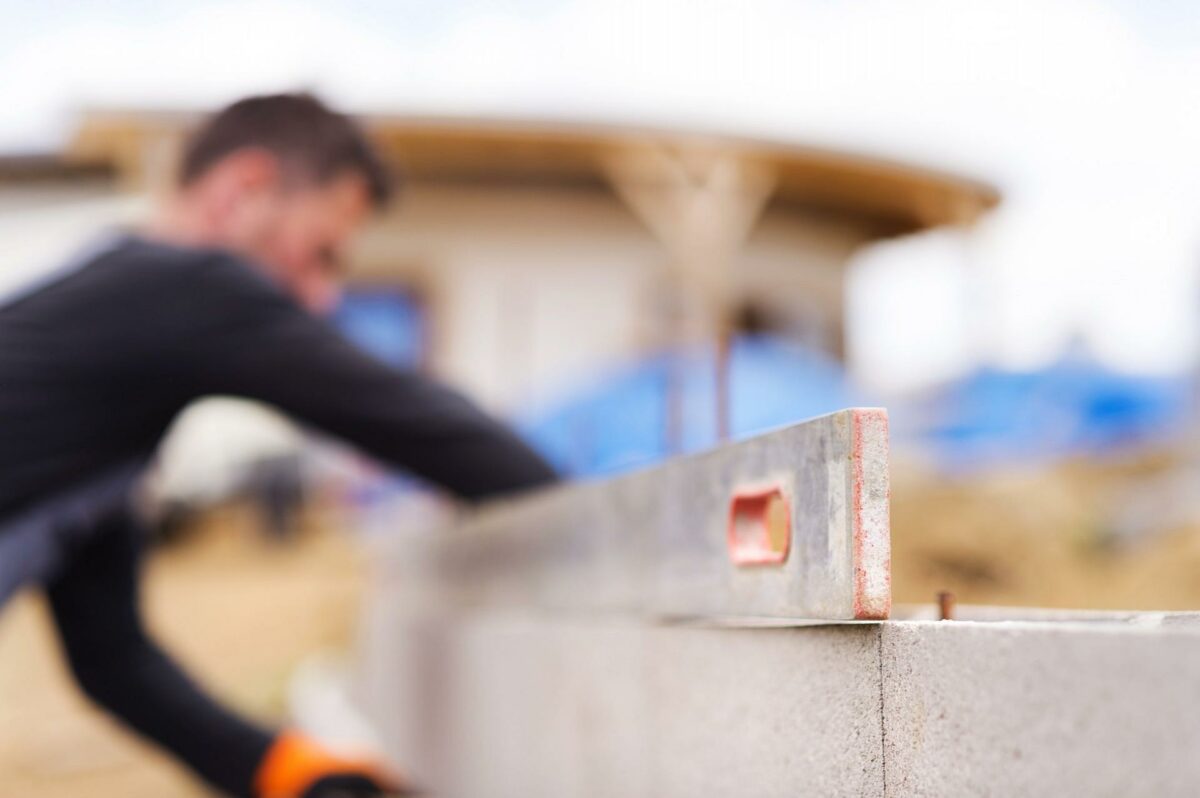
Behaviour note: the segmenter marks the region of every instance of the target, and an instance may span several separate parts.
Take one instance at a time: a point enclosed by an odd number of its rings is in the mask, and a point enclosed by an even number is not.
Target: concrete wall
[[[836,628],[723,630],[689,627],[648,627],[626,618],[540,619],[513,613],[484,613],[465,618],[414,619],[376,605],[368,637],[374,640],[360,687],[369,716],[378,723],[393,759],[437,795],[523,798],[534,795],[576,797],[877,795],[882,776],[882,760],[877,628],[867,626]]]
[[[633,474],[495,502],[467,514],[439,516],[427,503],[381,508],[375,578],[363,631],[358,699],[379,728],[390,756],[436,794],[462,798],[545,795],[597,798],[690,798],[698,794],[757,796],[1182,796],[1194,794],[1200,775],[1200,614],[1038,612],[965,607],[954,621],[927,621],[928,609],[879,623],[832,623],[846,618],[888,618],[887,444],[879,411],[845,411]],[[782,559],[740,558],[745,487],[781,479],[788,522],[766,532],[789,541]],[[870,586],[884,601],[864,615],[858,591]],[[880,543],[874,554],[857,530]]]
[[[1131,621],[973,623],[901,622],[882,626],[881,641],[886,796],[976,796],[1001,795],[1052,796],[1195,796],[1200,780],[1200,627],[1144,625]]]
[[[627,616],[583,617],[484,612],[454,617],[412,614],[402,592],[377,592],[364,634],[364,668],[359,686],[363,705],[380,726],[391,756],[439,794],[451,796],[577,796],[625,798],[711,795],[764,796],[1192,796],[1200,780],[1200,628],[1124,621],[898,622],[838,626],[753,628],[677,626]]]

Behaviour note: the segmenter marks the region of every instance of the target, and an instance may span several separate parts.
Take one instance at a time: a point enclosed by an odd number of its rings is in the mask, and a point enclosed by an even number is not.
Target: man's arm
[[[108,516],[87,544],[46,590],[68,661],[81,687],[90,698],[143,736],[168,750],[212,785],[233,796],[251,796],[256,771],[274,741],[274,735],[231,714],[212,701],[149,637],[139,614],[138,566],[141,532],[129,511],[119,510]]]
[[[310,424],[346,440],[392,464],[405,468],[465,498],[478,499],[548,484],[557,478],[553,469],[516,435],[452,390],[414,372],[394,369],[355,347],[328,323],[312,316],[236,259],[215,255],[193,271],[191,325],[178,339],[167,363],[175,378],[190,394],[235,394],[268,402]]]
[[[116,509],[106,514],[86,544],[46,589],[64,649],[77,681],[87,696],[136,732],[169,752],[220,792],[244,798],[346,798],[403,794],[394,777],[374,762],[336,756],[296,732],[271,733],[227,711],[206,695],[148,635],[140,615],[138,586],[142,528],[128,509]]]

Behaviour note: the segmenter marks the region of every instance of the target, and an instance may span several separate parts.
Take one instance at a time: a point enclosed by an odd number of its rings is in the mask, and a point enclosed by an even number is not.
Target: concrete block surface
[[[1182,628],[1099,622],[1030,623],[910,622],[884,624],[882,630],[885,783],[887,796],[1194,796],[1200,793],[1200,634]]]
[[[377,720],[393,758],[438,795],[499,798],[551,795],[561,798],[688,798],[698,795],[736,795],[743,798],[790,798],[797,795],[882,797],[882,752],[877,627],[729,629],[645,625],[625,619],[535,618],[498,611],[434,623],[376,616],[392,640],[369,657],[393,662],[389,677],[368,682],[364,709]]]

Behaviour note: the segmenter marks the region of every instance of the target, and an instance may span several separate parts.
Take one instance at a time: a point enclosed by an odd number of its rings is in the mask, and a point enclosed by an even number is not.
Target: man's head
[[[371,210],[385,206],[392,192],[388,173],[355,123],[308,94],[284,94],[246,98],[231,105],[207,121],[187,143],[179,175],[180,191],[176,222],[193,242],[225,247],[255,262],[308,308],[320,312],[329,310],[338,299],[343,253],[351,234],[365,221]]]

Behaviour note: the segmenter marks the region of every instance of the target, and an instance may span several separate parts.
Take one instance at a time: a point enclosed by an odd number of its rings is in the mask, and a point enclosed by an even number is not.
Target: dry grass
[[[1005,471],[950,481],[910,468],[894,468],[892,521],[894,598],[901,603],[930,602],[939,589],[950,589],[963,602],[1007,605],[1105,609],[1200,610],[1200,519],[1182,520],[1179,513],[1149,501],[1144,518],[1148,534],[1129,540],[1114,536],[1114,518],[1144,487],[1169,474],[1176,464],[1159,455],[1112,462],[1089,462]]]

